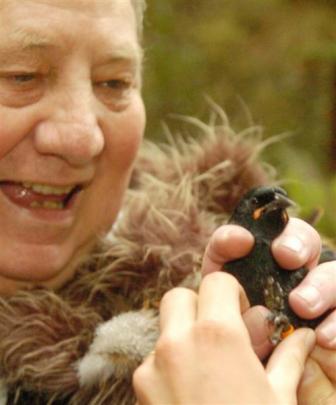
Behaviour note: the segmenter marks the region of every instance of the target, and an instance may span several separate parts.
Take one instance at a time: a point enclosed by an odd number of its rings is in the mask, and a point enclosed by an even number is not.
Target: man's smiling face
[[[102,0],[98,2],[88,0],[0,0],[0,255],[0,294],[10,293],[19,287],[28,288],[37,284],[56,288],[72,277],[75,266],[99,235],[110,227],[118,214],[144,128],[145,115],[140,92],[141,53],[138,44],[134,11],[129,0]]]

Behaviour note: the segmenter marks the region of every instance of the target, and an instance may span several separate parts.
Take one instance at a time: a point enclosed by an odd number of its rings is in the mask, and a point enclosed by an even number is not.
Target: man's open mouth
[[[74,199],[78,192],[82,190],[82,185],[68,185],[60,186],[38,183],[24,182],[2,181],[0,184],[0,189],[9,200],[18,205],[25,208],[34,209],[62,210],[70,207],[71,203]]]

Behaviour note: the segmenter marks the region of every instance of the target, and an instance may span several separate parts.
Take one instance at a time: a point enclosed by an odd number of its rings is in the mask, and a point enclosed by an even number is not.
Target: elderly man
[[[294,403],[303,364],[315,341],[314,332],[300,329],[276,348],[265,371],[255,353],[263,359],[270,351],[265,324],[266,309],[250,307],[237,281],[220,271],[223,262],[246,254],[253,244],[253,236],[238,227],[224,226],[213,232],[201,266],[204,277],[198,294],[182,286],[195,286],[192,261],[184,260],[184,276],[171,277],[177,257],[193,257],[203,251],[205,237],[217,222],[209,219],[206,226],[181,242],[186,242],[182,253],[174,242],[193,227],[183,227],[180,234],[172,232],[184,218],[175,200],[184,196],[186,188],[171,155],[164,161],[172,163],[172,177],[158,180],[156,189],[144,186],[146,176],[141,177],[141,170],[160,176],[171,168],[145,159],[138,167],[135,195],[144,198],[126,204],[118,229],[101,243],[115,221],[122,205],[144,129],[145,115],[141,92],[141,71],[142,53],[140,42],[144,4],[139,0],[0,0],[0,294],[0,368],[2,379],[2,402],[10,404],[127,404],[135,402],[131,380],[135,369],[134,385],[139,404],[178,403]],[[299,220],[293,220],[272,247],[276,258],[288,269],[303,265],[313,270],[291,297],[293,308],[303,316],[314,317],[334,306],[335,274],[332,264],[316,267],[320,249],[320,239],[311,227]],[[318,342],[332,349],[336,347],[333,314],[317,330]],[[240,149],[240,142],[216,135],[207,141],[214,151],[225,142],[220,160],[228,159],[225,147]],[[166,195],[165,201],[170,209],[161,211],[157,196],[171,184],[176,193]],[[156,303],[169,288],[161,306],[161,333],[158,328]],[[193,218],[193,223],[211,211],[199,200],[199,215]],[[158,247],[163,245],[172,253],[165,262]],[[260,182],[253,176],[249,184],[241,180],[241,188]],[[158,339],[156,354],[149,355]],[[261,170],[256,162],[251,172]],[[221,218],[229,207],[222,206]],[[225,192],[234,192],[231,184]],[[191,209],[185,217],[192,218]],[[155,244],[152,237],[158,231]]]

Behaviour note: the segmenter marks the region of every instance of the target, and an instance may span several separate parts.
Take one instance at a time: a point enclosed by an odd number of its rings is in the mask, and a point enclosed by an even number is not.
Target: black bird
[[[291,290],[298,285],[308,272],[303,267],[293,271],[282,269],[273,258],[271,250],[271,243],[284,229],[289,219],[286,209],[296,204],[288,198],[286,191],[279,187],[263,186],[252,189],[243,196],[234,210],[229,223],[242,226],[251,232],[256,240],[252,250],[246,257],[226,263],[223,269],[234,275],[244,288],[250,301],[251,305],[265,305],[271,312],[269,319],[271,343],[276,344],[296,328],[305,326],[312,328],[316,327],[323,317],[312,320],[305,320],[298,317],[289,306],[288,297]]]

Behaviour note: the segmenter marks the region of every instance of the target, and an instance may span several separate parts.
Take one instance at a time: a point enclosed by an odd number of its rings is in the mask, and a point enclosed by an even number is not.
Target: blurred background
[[[286,180],[285,187],[301,207],[300,216],[309,216],[314,209],[324,208],[324,214],[317,226],[320,231],[336,240],[336,0],[148,0],[147,18],[145,25],[145,72],[144,95],[148,113],[147,138],[163,140],[162,122],[166,122],[171,129],[182,126],[170,114],[194,115],[208,122],[210,109],[205,96],[209,96],[226,111],[235,130],[239,131],[250,125],[246,111],[247,106],[255,124],[264,127],[264,138],[289,131],[291,136],[269,147],[264,155],[264,159],[276,167],[280,178]]]

